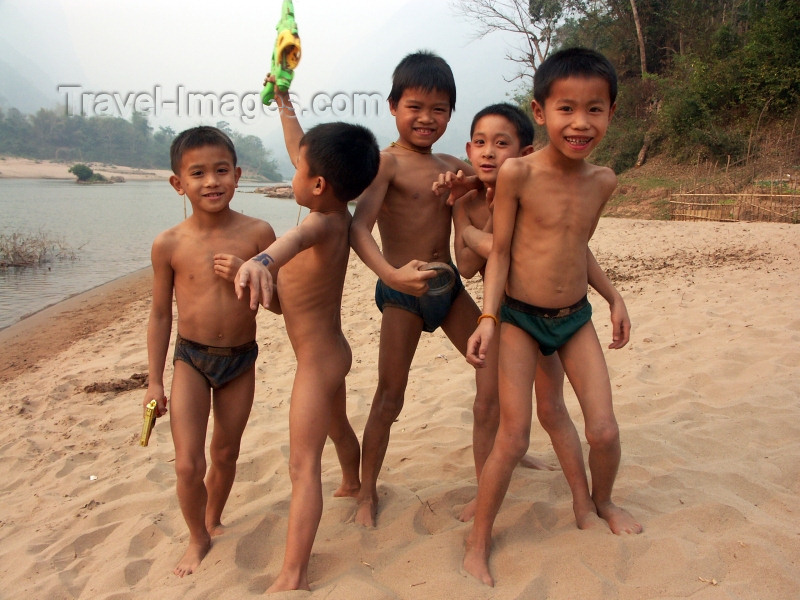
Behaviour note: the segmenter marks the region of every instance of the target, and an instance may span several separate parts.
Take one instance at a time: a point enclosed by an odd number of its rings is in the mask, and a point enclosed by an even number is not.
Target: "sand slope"
[[[631,538],[576,530],[563,474],[517,469],[496,524],[492,567],[498,586],[491,590],[458,573],[468,526],[454,517],[476,490],[471,453],[473,371],[440,333],[424,336],[412,368],[405,408],[394,428],[379,486],[382,503],[377,529],[365,530],[348,523],[355,501],[330,497],[340,478],[331,444],[323,456],[324,512],[309,569],[313,591],[279,594],[274,598],[378,599],[605,598],[783,599],[797,597],[800,583],[800,325],[796,302],[800,289],[800,230],[789,225],[681,223],[602,219],[592,246],[600,263],[612,274],[626,299],[633,323],[632,341],[625,349],[607,352],[624,455],[614,496],[645,524],[645,533]],[[142,390],[86,393],[83,387],[146,372],[145,331],[149,301],[132,292],[132,302],[70,311],[60,319],[89,319],[110,309],[115,315],[40,361],[35,346],[0,385],[0,598],[140,599],[144,598],[239,599],[262,595],[281,566],[290,494],[287,421],[294,362],[280,318],[261,312],[255,406],[245,435],[238,474],[224,519],[229,529],[215,544],[198,573],[181,580],[170,574],[188,538],[174,492],[173,455],[168,423],[159,421],[148,449],[138,446]],[[348,408],[360,437],[375,387],[379,314],[372,301],[373,275],[353,256],[346,284],[343,317],[355,360],[348,381]],[[610,341],[608,313],[597,294],[590,296],[601,341]],[[537,424],[532,431],[531,452],[556,463],[550,442]],[[570,389],[566,398],[576,421],[582,418]],[[44,325],[24,334],[31,339],[48,335]]]

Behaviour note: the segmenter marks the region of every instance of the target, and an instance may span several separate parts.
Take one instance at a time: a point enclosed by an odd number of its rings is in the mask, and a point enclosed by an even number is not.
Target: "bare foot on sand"
[[[467,541],[465,554],[462,565],[463,569],[468,573],[486,585],[493,587],[495,582],[489,571],[488,561],[489,559],[489,549],[480,545],[474,546]]]
[[[282,573],[280,573],[274,582],[266,591],[267,594],[279,592],[283,591],[302,590],[310,591],[310,587],[307,579],[288,576],[286,576]]]
[[[519,465],[525,468],[536,470],[549,471],[554,471],[558,468],[547,463],[542,460],[526,454],[520,461]]]
[[[607,529],[607,523],[602,519],[598,515],[595,511],[591,511],[584,513],[578,515],[577,511],[575,515],[577,526],[580,530]]]
[[[596,506],[588,495],[584,501],[573,500],[573,511],[575,516],[577,527],[582,530],[588,530],[601,528],[607,531],[607,523],[599,517]]]
[[[209,525],[207,523],[207,529],[211,538],[216,537],[221,535],[225,533],[226,529],[224,525],[220,523],[215,523],[217,524]]]
[[[643,531],[643,527],[629,512],[610,501],[597,505],[597,510],[600,517],[606,521],[612,532],[618,535],[623,534],[638,534]]]
[[[188,547],[185,553],[173,571],[175,575],[181,578],[196,571],[203,559],[210,549],[211,545],[210,536],[207,541],[198,543],[190,542]]]
[[[359,501],[354,519],[355,523],[362,526],[372,528],[376,527],[377,509],[377,501],[372,499],[368,499]]]
[[[334,492],[333,497],[357,497],[360,491],[360,482],[352,483],[348,483],[343,481],[338,489]]]
[[[477,499],[478,498],[474,498],[469,502],[462,508],[461,512],[458,517],[458,520],[462,522],[467,522],[473,518],[476,511]]]

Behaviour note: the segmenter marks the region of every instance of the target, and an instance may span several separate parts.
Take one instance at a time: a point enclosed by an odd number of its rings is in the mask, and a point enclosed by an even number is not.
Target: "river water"
[[[150,265],[150,249],[156,234],[184,220],[184,201],[166,181],[134,181],[110,185],[81,185],[64,180],[0,179],[0,234],[44,234],[47,238],[61,240],[75,252],[75,259],[55,260],[36,267],[0,268],[0,330],[29,315],[72,296],[131,273]],[[279,236],[298,221],[298,207],[293,200],[274,199],[250,192],[258,185],[241,182],[230,207],[247,215],[267,220]],[[191,205],[186,201],[186,214],[191,214]]]

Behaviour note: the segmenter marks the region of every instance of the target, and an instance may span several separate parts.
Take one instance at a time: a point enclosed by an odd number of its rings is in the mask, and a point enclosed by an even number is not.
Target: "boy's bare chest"
[[[214,273],[215,255],[227,255],[245,260],[254,255],[258,250],[252,242],[227,238],[212,238],[188,237],[182,240],[172,257],[172,266],[177,276],[186,281],[192,281],[207,285],[219,283],[222,279]]]
[[[521,216],[525,215],[542,224],[552,223],[556,225],[560,223],[564,226],[580,226],[591,227],[603,205],[603,199],[596,186],[591,184],[591,180],[583,181],[566,179],[551,181],[538,179],[535,186],[530,186],[520,197],[520,204]]]
[[[384,215],[402,215],[407,219],[414,221],[421,221],[439,216],[449,218],[450,208],[446,203],[446,197],[435,195],[432,190],[433,181],[438,174],[423,171],[416,174],[412,177],[408,176],[395,180],[387,191],[382,207]]]

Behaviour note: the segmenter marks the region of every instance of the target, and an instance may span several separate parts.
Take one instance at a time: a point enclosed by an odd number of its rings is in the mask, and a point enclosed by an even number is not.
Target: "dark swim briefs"
[[[178,335],[176,339],[173,363],[178,360],[185,362],[201,374],[212,389],[217,389],[222,387],[245,372],[253,366],[258,354],[258,347],[256,341],[233,347],[217,347],[204,345],[185,339]]]
[[[515,299],[506,295],[500,311],[500,322],[507,322],[520,328],[536,340],[543,355],[551,355],[564,345],[579,329],[591,319],[592,308],[586,296],[572,306],[561,309],[540,308]]]
[[[439,295],[426,294],[419,297],[403,293],[391,288],[381,280],[376,282],[375,301],[377,306],[382,313],[386,306],[402,309],[421,317],[423,321],[423,332],[433,332],[443,323],[453,303],[463,287],[462,281],[455,265],[451,261],[450,265],[456,274],[454,286],[449,292]]]

